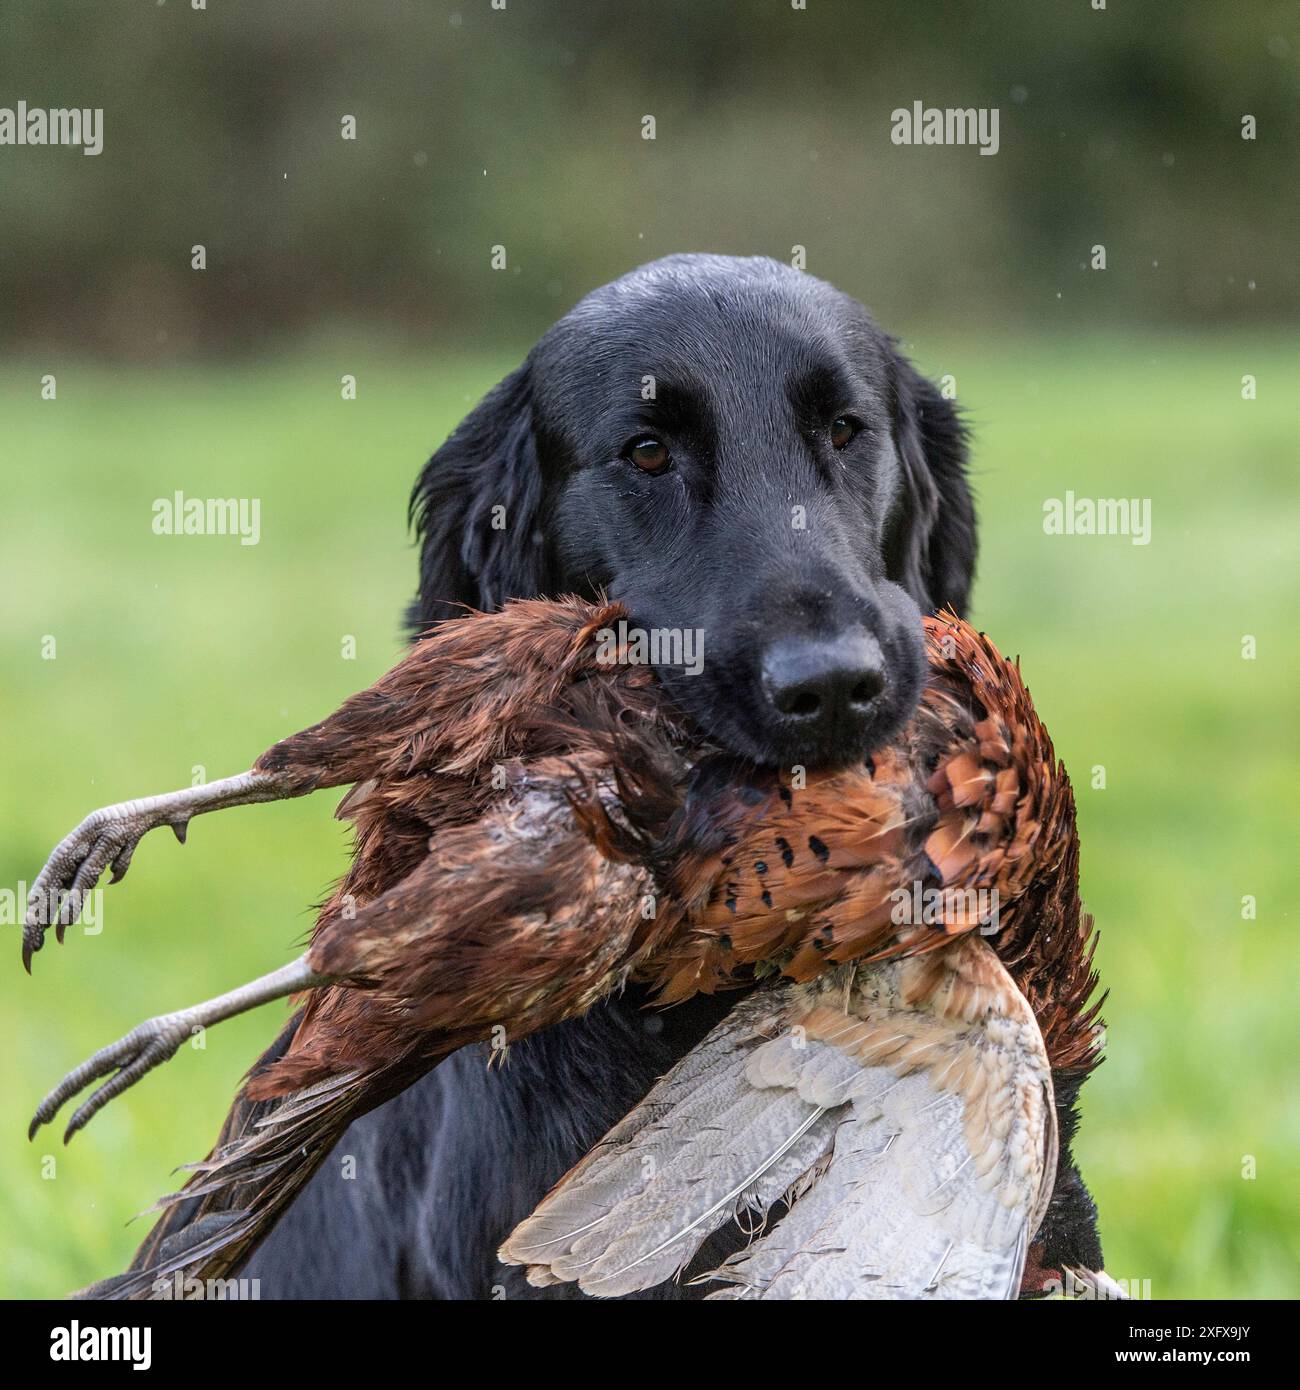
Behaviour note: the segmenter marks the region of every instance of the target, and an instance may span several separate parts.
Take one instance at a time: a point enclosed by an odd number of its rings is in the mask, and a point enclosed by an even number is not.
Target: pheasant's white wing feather
[[[766,1213],[781,1200],[790,1206],[779,1221],[709,1277],[725,1283],[712,1297],[823,1298],[1009,1298],[1017,1295],[1026,1252],[1054,1181],[1056,1150],[1050,1071],[1033,1015],[986,943],[967,937],[934,955],[841,970],[811,985],[774,988],[746,1000],[565,1178],[502,1248],[503,1261],[526,1264],[535,1284],[575,1279],[588,1293],[609,1296],[649,1287],[683,1270],[708,1236],[748,1208]]]

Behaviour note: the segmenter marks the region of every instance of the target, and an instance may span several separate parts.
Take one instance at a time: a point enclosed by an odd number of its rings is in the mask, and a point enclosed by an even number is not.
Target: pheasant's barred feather
[[[245,1084],[214,1152],[165,1210],[127,1276],[96,1291],[139,1297],[159,1271],[223,1278],[248,1255],[354,1118],[405,1088],[455,1048],[486,1038],[499,1047],[577,1014],[631,981],[652,985],[662,1005],[721,989],[761,986],[568,1181],[506,1247],[541,1279],[578,1278],[601,1293],[642,1286],[683,1266],[708,1231],[746,1205],[766,1211],[801,1190],[788,1218],[721,1274],[744,1296],[777,1296],[793,1282],[833,1291],[914,1286],[925,1261],[943,1254],[935,1289],[1012,1291],[1053,1169],[1049,1067],[1084,1072],[1098,1061],[1090,921],[1079,909],[1073,795],[1015,665],[956,617],[926,620],[930,680],[912,723],[863,765],[797,776],[741,763],[714,747],[672,709],[648,668],[603,659],[596,636],[627,616],[619,606],[574,600],[511,602],[499,613],[445,622],[389,673],[319,724],[272,747],[255,766],[297,788],[353,785],[339,810],[355,825],[354,863],[318,917],[309,964],[333,983],[315,990]],[[903,1157],[965,1168],[949,1216],[930,1210]],[[634,1182],[626,1156],[643,1149],[668,1161],[669,1186]],[[799,1064],[782,1050],[778,1027],[800,1027],[816,1046]],[[943,1121],[900,1115],[889,1076]],[[590,1208],[601,1224],[566,1247],[555,1232]],[[557,1244],[545,1258],[524,1248],[537,1232]],[[901,1146],[891,1159],[872,1147],[891,1133]],[[673,1231],[692,1212],[689,1240]]]

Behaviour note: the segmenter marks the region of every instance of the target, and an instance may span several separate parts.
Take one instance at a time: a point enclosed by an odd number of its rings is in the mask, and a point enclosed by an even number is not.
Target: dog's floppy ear
[[[891,361],[894,441],[903,472],[903,498],[892,526],[887,548],[889,572],[926,611],[948,606],[964,615],[974,575],[976,548],[974,504],[967,477],[967,432],[953,403],[895,350]]]
[[[464,612],[462,604],[491,611],[511,597],[530,597],[544,591],[544,556],[537,525],[543,487],[534,438],[529,366],[527,362],[492,389],[423,467],[412,494],[408,513],[420,546],[420,589],[407,614],[408,626],[415,636],[437,621]]]

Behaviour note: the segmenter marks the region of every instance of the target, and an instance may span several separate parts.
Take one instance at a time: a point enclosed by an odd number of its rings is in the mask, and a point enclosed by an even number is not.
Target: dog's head
[[[518,595],[606,592],[626,605],[673,698],[725,747],[766,764],[822,766],[859,759],[911,717],[925,674],[920,609],[965,608],[976,547],[962,429],[952,405],[911,367],[858,303],[825,283],[770,260],[691,255],[656,261],[587,296],[543,337],[522,367],[494,389],[428,463],[411,502],[422,541],[421,590],[411,617],[418,628],[451,614],[455,602],[490,608]]]

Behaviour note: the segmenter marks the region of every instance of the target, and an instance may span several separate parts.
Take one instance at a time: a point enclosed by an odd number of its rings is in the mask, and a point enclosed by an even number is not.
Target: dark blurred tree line
[[[529,336],[587,289],[648,258],[683,248],[793,256],[872,303],[885,323],[970,329],[1293,322],[1300,299],[1297,244],[1300,29],[1296,4],[1257,0],[999,0],[717,0],[366,0],[211,0],[199,11],[187,0],[6,0],[0,11],[0,106],[104,107],[104,152],[0,147],[0,340],[13,351],[39,343],[138,357],[263,349],[281,340],[358,325],[432,344]],[[1000,151],[892,145],[890,112],[914,103],[1000,108]],[[193,246],[203,246],[206,269],[192,269]]]

